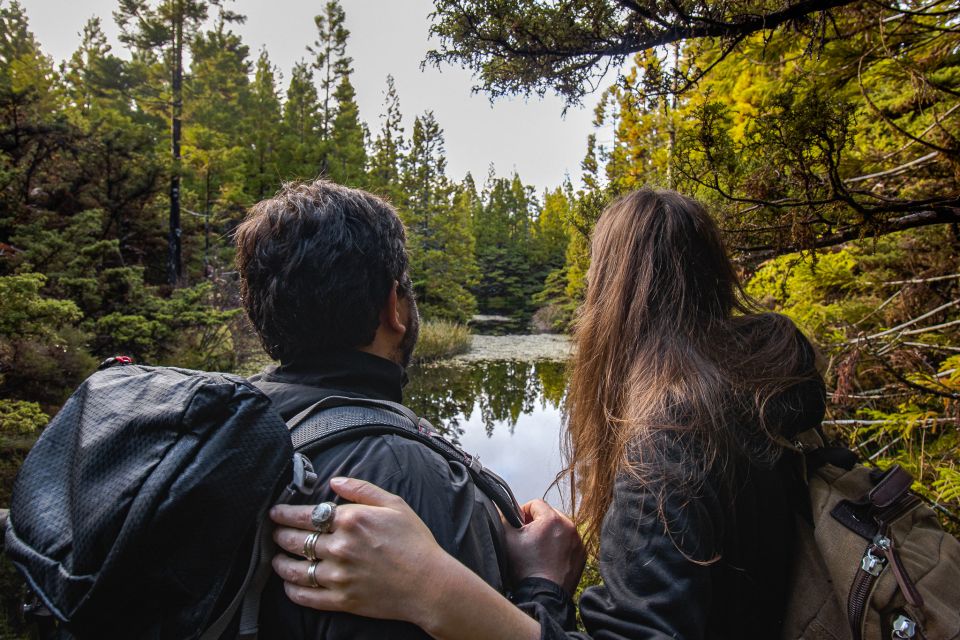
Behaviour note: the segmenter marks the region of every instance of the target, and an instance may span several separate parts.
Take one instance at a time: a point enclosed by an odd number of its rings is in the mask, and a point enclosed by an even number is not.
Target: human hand
[[[572,595],[577,587],[585,564],[586,554],[582,541],[574,524],[565,516],[542,500],[534,500],[522,506],[526,524],[519,529],[505,527],[506,548],[515,582],[527,577],[539,577],[548,579],[558,584]]]
[[[425,626],[435,612],[429,610],[430,598],[421,590],[421,586],[436,586],[440,593],[451,562],[456,563],[436,542],[431,532],[413,510],[401,498],[365,481],[345,478],[333,478],[330,487],[340,496],[354,503],[339,505],[336,509],[330,534],[317,536],[314,551],[318,561],[313,575],[318,586],[311,586],[308,575],[312,563],[280,553],[273,558],[273,569],[283,580],[287,596],[298,605],[329,611],[341,611],[368,617],[402,620]],[[303,557],[306,539],[314,530],[311,520],[312,506],[277,505],[269,515],[278,525],[273,538],[282,549]]]

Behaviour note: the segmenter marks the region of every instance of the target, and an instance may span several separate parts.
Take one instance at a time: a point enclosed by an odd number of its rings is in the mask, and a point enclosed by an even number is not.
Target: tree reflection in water
[[[538,408],[561,409],[567,381],[566,366],[564,362],[544,361],[534,363],[518,361],[493,361],[473,362],[448,361],[411,367],[409,371],[410,381],[404,391],[404,403],[431,422],[443,435],[457,442],[463,434],[462,422],[471,420],[474,410],[478,410],[488,437],[492,437],[497,426],[505,427],[512,435],[521,415],[533,413]]]
[[[543,496],[556,506],[563,506],[557,489],[547,490],[562,466],[559,449],[563,402],[567,379],[565,363],[550,361],[535,362],[509,361],[460,362],[452,361],[411,368],[409,385],[405,389],[404,402],[420,415],[428,419],[448,438],[459,443],[469,452],[478,456],[484,464],[506,479],[521,502]]]

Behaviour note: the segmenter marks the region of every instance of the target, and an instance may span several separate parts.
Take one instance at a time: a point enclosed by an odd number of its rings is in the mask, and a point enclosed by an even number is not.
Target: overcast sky
[[[500,99],[492,105],[484,94],[471,95],[472,79],[466,70],[449,67],[420,69],[420,63],[431,44],[428,38],[428,15],[432,8],[431,0],[341,0],[351,35],[347,52],[354,60],[353,81],[362,118],[374,133],[378,130],[386,75],[394,75],[409,137],[414,116],[432,108],[445,134],[449,176],[459,181],[469,170],[481,184],[492,161],[501,176],[516,170],[524,181],[540,190],[560,184],[568,172],[576,186],[579,182],[579,164],[584,154],[597,96],[590,96],[584,108],[569,110],[564,118],[561,101],[553,96],[542,99]],[[266,47],[274,64],[282,71],[284,89],[294,62],[307,55],[304,47],[316,38],[313,16],[320,11],[324,0],[235,0],[230,7],[248,17],[246,24],[236,26],[255,59],[261,47]],[[79,32],[88,17],[99,15],[118,52],[123,50],[115,40],[117,30],[111,15],[117,0],[19,0],[26,9],[33,30],[46,52],[58,62],[70,56],[79,43]]]

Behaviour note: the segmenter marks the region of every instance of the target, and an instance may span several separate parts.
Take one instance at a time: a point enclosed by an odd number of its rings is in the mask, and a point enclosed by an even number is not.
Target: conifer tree
[[[120,0],[118,9],[114,14],[121,31],[120,40],[133,49],[147,67],[160,72],[159,77],[154,76],[150,84],[152,88],[162,88],[168,97],[171,148],[169,236],[168,278],[169,284],[179,284],[182,275],[181,220],[180,205],[181,191],[181,137],[184,95],[183,90],[184,54],[188,44],[207,20],[209,6],[220,6],[219,0],[158,0],[155,5],[148,0]],[[222,20],[229,22],[241,22],[245,19],[238,14],[224,10],[220,12]],[[155,96],[151,96],[150,101],[155,101]]]
[[[470,202],[466,198],[454,203],[454,191],[445,174],[444,135],[432,112],[428,112],[415,119],[410,154],[405,158],[403,180],[407,198],[400,212],[408,229],[411,264],[410,268],[422,313],[427,317],[467,321],[476,309],[476,301],[468,289],[473,283],[477,271],[472,260],[473,239],[469,231]]]
[[[313,56],[312,69],[316,71],[320,81],[318,116],[319,120],[318,124],[321,140],[317,150],[321,172],[327,173],[330,141],[338,104],[336,94],[342,83],[342,79],[350,74],[352,59],[346,55],[346,48],[349,32],[345,26],[345,13],[337,0],[329,0],[325,5],[323,13],[316,15],[314,19],[318,34],[315,42],[307,49]]]
[[[335,93],[336,113],[332,125],[328,148],[327,164],[329,177],[336,182],[353,187],[362,187],[366,185],[366,133],[364,124],[359,120],[359,109],[355,100],[355,92],[350,80],[349,74],[344,74]]]
[[[547,267],[552,270],[562,265],[568,241],[567,227],[571,214],[573,191],[572,186],[568,178],[562,186],[545,192],[544,196],[543,205],[538,215],[533,229],[534,241],[534,254],[539,265]]]
[[[402,198],[402,187],[400,179],[401,160],[406,150],[407,144],[403,136],[404,131],[398,96],[392,75],[388,75],[384,101],[384,111],[381,115],[381,128],[373,143],[368,174],[368,185],[370,189],[394,202],[400,202]]]
[[[67,135],[66,129],[58,123],[58,113],[62,106],[62,96],[51,59],[43,53],[28,25],[27,17],[22,7],[15,1],[6,6],[0,6],[0,107],[0,122],[4,137],[11,142],[4,145],[4,161],[0,168],[0,177],[3,181],[3,194],[15,197],[5,209],[10,211],[32,204],[34,186],[59,146],[57,139]]]
[[[189,169],[184,176],[184,203],[202,217],[202,235],[186,233],[186,243],[203,247],[190,253],[202,255],[202,273],[205,278],[210,275],[212,255],[211,236],[228,217],[230,211],[241,212],[245,203],[245,170],[251,149],[243,145],[245,116],[250,111],[250,73],[249,50],[237,34],[229,30],[221,12],[213,28],[196,36],[191,43],[190,81],[187,92],[189,99],[185,107],[185,119],[183,152],[184,162]],[[184,227],[201,227],[201,220],[191,216]]]
[[[162,232],[150,209],[150,203],[158,195],[166,163],[154,141],[163,133],[155,128],[155,121],[131,104],[129,96],[139,92],[138,77],[132,73],[128,62],[113,54],[98,18],[91,18],[84,26],[80,45],[63,67],[63,82],[69,104],[65,111],[71,123],[81,135],[74,153],[77,160],[71,172],[65,165],[60,168],[59,179],[74,196],[78,209],[99,209],[105,213],[101,237],[117,238],[119,255],[129,258],[146,254]]]
[[[294,65],[283,108],[284,142],[284,154],[282,162],[282,174],[284,179],[313,179],[320,173],[319,160],[317,154],[317,139],[319,135],[318,118],[318,96],[313,80],[313,72],[310,66],[302,61]]]
[[[524,317],[532,311],[532,296],[542,285],[547,274],[536,262],[537,253],[534,238],[533,213],[538,207],[532,188],[525,185],[516,173],[510,178],[497,178],[492,166],[485,189],[484,205],[475,218],[476,246],[477,261],[484,278],[475,290],[481,310]]]
[[[251,200],[261,200],[276,189],[280,176],[280,157],[284,140],[282,136],[282,117],[281,104],[275,70],[270,61],[267,51],[262,49],[256,63],[254,79],[250,88],[250,106],[244,121],[244,138],[251,151],[248,161],[247,176],[247,192]]]
[[[81,44],[62,68],[62,74],[68,97],[75,114],[85,118],[90,116],[92,111],[109,95],[110,73],[122,75],[122,62],[110,54],[111,47],[103,30],[100,17],[92,17],[85,24],[81,32]]]

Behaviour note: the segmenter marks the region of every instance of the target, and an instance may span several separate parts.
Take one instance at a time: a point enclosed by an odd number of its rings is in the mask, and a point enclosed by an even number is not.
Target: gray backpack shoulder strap
[[[447,460],[463,464],[468,470],[475,484],[499,509],[508,523],[517,528],[523,525],[522,512],[508,484],[496,474],[482,466],[478,458],[467,453],[438,434],[431,424],[401,404],[368,398],[353,398],[341,396],[331,396],[316,403],[290,420],[291,436],[295,450],[315,452],[320,448],[326,448],[347,440],[354,440],[371,435],[393,434],[417,441]]]
[[[421,421],[426,422],[407,407],[399,403],[383,400],[368,398],[341,396],[329,396],[311,405],[296,415],[287,422],[288,427],[292,433],[304,420],[322,410],[340,407],[368,407],[376,409],[384,409],[398,414],[414,425],[418,425]]]

